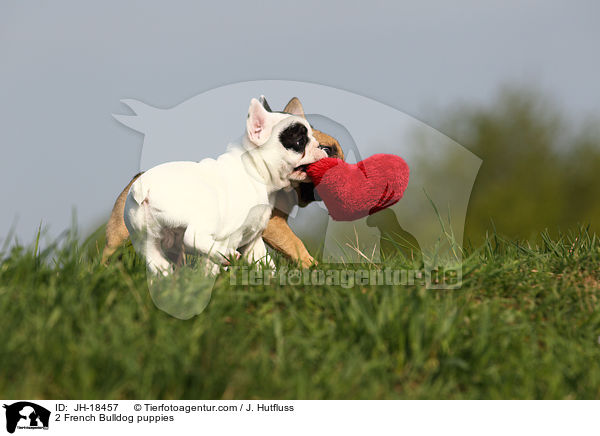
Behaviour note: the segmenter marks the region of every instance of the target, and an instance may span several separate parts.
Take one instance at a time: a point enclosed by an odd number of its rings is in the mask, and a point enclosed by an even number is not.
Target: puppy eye
[[[323,145],[319,145],[319,148],[323,150],[327,153],[328,156],[331,156],[332,154],[332,147]]]

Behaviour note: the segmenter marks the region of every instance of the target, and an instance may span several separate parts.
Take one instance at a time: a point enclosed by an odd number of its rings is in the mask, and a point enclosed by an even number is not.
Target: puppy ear
[[[289,113],[293,115],[300,116],[306,119],[304,111],[302,105],[300,101],[297,97],[293,97],[284,108],[283,112]]]
[[[248,113],[247,122],[247,134],[251,142],[258,146],[263,145],[270,136],[273,125],[272,115],[269,113],[257,99],[253,98],[251,101]]]
[[[271,112],[272,112],[272,110],[266,99],[267,98],[263,95],[261,95],[259,99],[260,102],[263,106],[266,111]]]

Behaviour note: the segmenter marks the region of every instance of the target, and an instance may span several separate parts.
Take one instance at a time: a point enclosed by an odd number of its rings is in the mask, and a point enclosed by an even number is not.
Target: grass
[[[148,291],[143,262],[124,246],[108,267],[102,266],[95,248],[72,237],[47,249],[15,247],[3,254],[0,269],[0,390],[1,398],[64,399],[417,399],[600,398],[600,244],[597,237],[582,229],[554,240],[543,233],[539,247],[508,241],[492,234],[482,247],[464,251],[463,286],[458,290],[428,290],[418,283],[411,286],[280,286],[276,279],[269,285],[246,286],[230,284],[229,271],[220,274],[208,305],[201,314],[183,322],[156,308]],[[384,266],[392,268],[408,267],[402,257],[388,258]],[[193,269],[171,279],[194,284]],[[321,265],[327,273],[340,265]],[[280,267],[294,268],[279,258]]]

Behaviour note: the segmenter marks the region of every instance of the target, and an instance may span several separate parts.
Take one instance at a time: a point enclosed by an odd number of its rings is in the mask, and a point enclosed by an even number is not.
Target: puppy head
[[[319,143],[319,148],[326,152],[327,156],[337,158],[344,160],[344,153],[338,141],[333,137],[313,128],[313,134],[315,138]],[[309,178],[302,183],[297,184],[295,188],[298,198],[298,206],[303,207],[316,200],[313,182]]]
[[[256,147],[260,149],[266,166],[281,179],[292,181],[302,182],[309,179],[305,171],[307,165],[328,156],[326,152],[320,148],[309,123],[303,116],[289,113],[269,112],[265,98],[261,97],[262,102],[252,98],[248,114],[246,134],[249,141]]]
[[[293,170],[288,179],[298,182],[310,181],[310,179],[305,171],[307,165],[328,156],[326,152],[320,148],[319,143],[315,138],[311,127],[307,120],[301,117],[295,116],[290,116],[291,120],[283,125],[279,132],[279,141],[286,150],[291,162],[293,162]]]
[[[319,148],[326,152],[327,156],[338,158],[344,160],[344,153],[338,141],[334,138],[316,129],[313,129],[313,135],[319,143]],[[316,200],[315,196],[314,186],[308,177],[302,181],[304,182],[295,185],[295,189],[298,197],[298,204],[301,208]],[[283,111],[304,117],[305,115],[302,104],[298,98],[294,97],[288,103]]]
[[[313,134],[315,138],[319,143],[320,148],[325,151],[328,157],[332,157],[337,158],[344,160],[345,159],[343,151],[339,143],[336,139],[331,136],[324,133],[316,129],[313,129]]]
[[[343,151],[338,141],[333,137],[313,128],[313,135],[319,143],[319,147],[326,152],[328,157],[334,157],[344,159]],[[306,118],[303,107],[300,101],[297,97],[293,97],[284,108],[283,112],[288,113]],[[268,104],[264,100],[265,107],[270,111]]]

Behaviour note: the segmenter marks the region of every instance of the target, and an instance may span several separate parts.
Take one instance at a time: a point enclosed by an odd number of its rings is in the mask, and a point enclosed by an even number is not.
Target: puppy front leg
[[[303,268],[307,268],[317,263],[309,253],[302,242],[293,232],[287,223],[287,214],[275,208],[266,228],[263,233],[264,240],[268,245],[284,254],[284,255],[301,264]]]
[[[245,256],[250,263],[257,262],[267,265],[274,270],[275,266],[273,261],[270,257],[267,252],[265,244],[262,237],[259,235],[258,237],[248,244],[244,252],[244,258]]]
[[[197,229],[197,226],[188,226],[183,235],[183,244],[186,252],[199,254],[206,257],[207,272],[214,274],[217,269],[214,265],[229,265],[228,258],[237,258],[239,254],[235,249],[228,248],[228,240],[215,240],[211,235]]]

